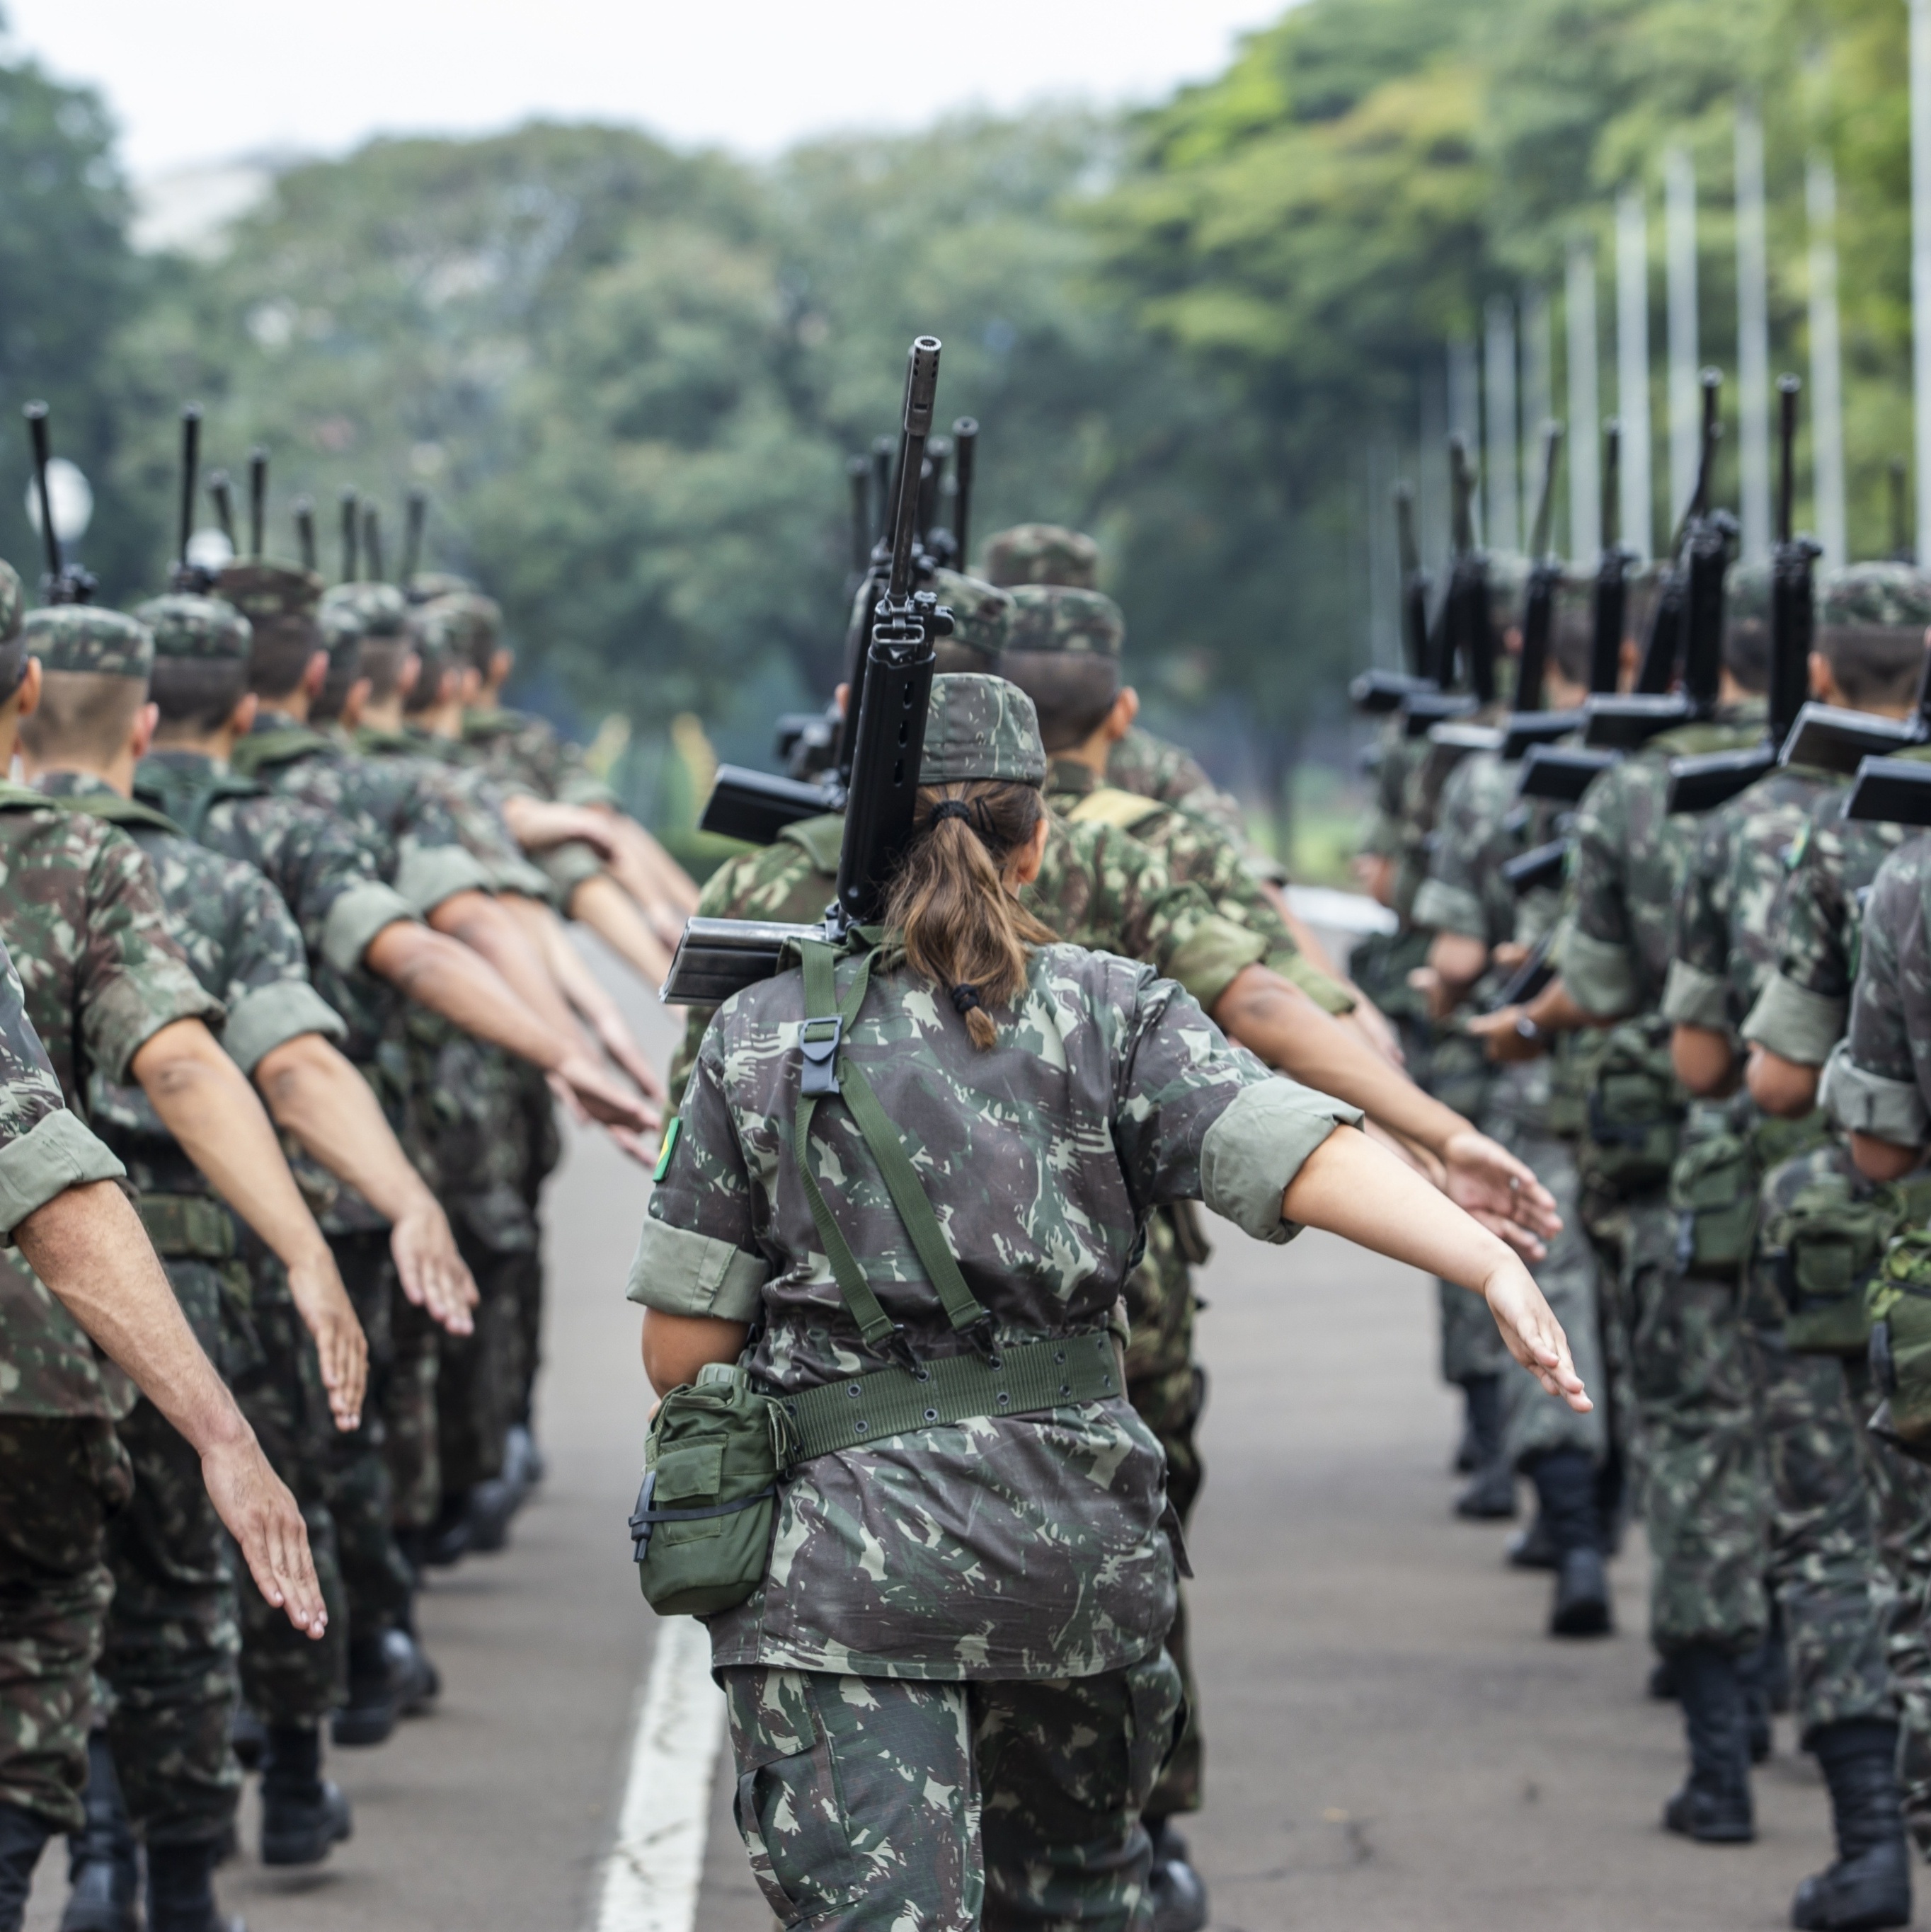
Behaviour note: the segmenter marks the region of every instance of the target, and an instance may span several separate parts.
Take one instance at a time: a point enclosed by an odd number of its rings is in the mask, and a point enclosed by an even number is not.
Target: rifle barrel
[[[847,472],[851,502],[851,566],[854,576],[862,576],[868,566],[872,542],[869,499],[871,466],[869,458],[856,454],[848,460]]]
[[[57,586],[64,572],[62,548],[54,523],[47,473],[50,458],[47,404],[38,400],[26,404],[23,412],[28,424],[35,470],[35,486],[41,515],[41,533],[50,578]]]
[[[969,568],[968,544],[969,539],[970,514],[979,428],[976,418],[962,416],[953,422],[956,487],[953,510],[956,568],[963,573]]]
[[[313,499],[305,494],[297,497],[291,508],[297,536],[299,555],[303,568],[313,572],[317,567],[317,551]]]
[[[935,336],[916,338],[908,352],[902,420],[905,442],[900,463],[896,502],[893,506],[888,595],[894,608],[904,603],[911,591],[917,519],[917,495],[934,406],[941,344]]]
[[[1549,550],[1554,512],[1555,482],[1565,431],[1563,424],[1551,419],[1543,425],[1543,458],[1540,488],[1531,538],[1530,554],[1532,561],[1540,561]]]
[[[266,494],[269,456],[266,448],[258,446],[251,450],[250,458],[250,555],[257,560],[264,554]]]
[[[895,475],[895,462],[902,440],[887,435],[875,438],[872,447],[872,498],[874,513],[873,542],[887,542],[890,534],[890,519]]]
[[[218,469],[210,472],[208,488],[216,513],[217,519],[232,552],[238,552],[230,481],[226,469]]]
[[[363,553],[369,580],[379,582],[386,580],[383,562],[379,510],[373,503],[365,506],[363,512]]]
[[[200,439],[203,412],[199,406],[190,404],[182,412],[182,452],[179,516],[178,562],[185,567],[189,541],[192,533],[195,502],[199,484]]]
[[[359,579],[357,493],[353,487],[343,489],[340,499],[340,526],[342,581],[353,582]]]
[[[1794,538],[1794,448],[1797,424],[1797,404],[1802,382],[1795,375],[1786,374],[1778,379],[1780,411],[1780,448],[1778,540],[1780,544],[1789,544]]]
[[[420,564],[428,505],[426,492],[419,486],[412,487],[407,493],[404,548],[399,581],[404,589],[417,574]]]
[[[1620,478],[1621,427],[1619,418],[1610,418],[1603,426],[1604,448],[1600,506],[1600,548],[1605,554],[1620,547]]]

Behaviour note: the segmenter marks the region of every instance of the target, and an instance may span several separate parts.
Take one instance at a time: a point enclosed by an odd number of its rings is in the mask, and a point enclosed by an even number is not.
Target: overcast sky
[[[1007,109],[1044,98],[1076,96],[1106,102],[1156,98],[1181,80],[1209,76],[1227,61],[1239,34],[1278,16],[1284,0],[330,0],[295,8],[281,0],[0,0],[15,47],[33,52],[59,76],[98,86],[122,123],[125,158],[137,176],[266,151],[340,153],[376,131],[474,131],[501,128],[536,114],[641,124],[680,144],[715,144],[767,155],[802,136],[870,124],[906,128],[970,104]]]

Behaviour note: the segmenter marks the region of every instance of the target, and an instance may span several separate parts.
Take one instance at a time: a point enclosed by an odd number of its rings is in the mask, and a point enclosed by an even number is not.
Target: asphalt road
[[[1446,1463],[1456,1408],[1434,1378],[1433,1284],[1320,1236],[1265,1249],[1225,1228],[1205,1276],[1202,1342],[1213,1387],[1204,1440],[1212,1472],[1193,1537],[1197,1636],[1209,1745],[1209,1804],[1191,1832],[1224,1932],[1347,1926],[1353,1932],[1700,1932],[1785,1925],[1791,1888],[1830,1855],[1821,1787],[1779,1720],[1776,1755],[1756,1780],[1761,1841],[1749,1848],[1695,1848],[1663,1834],[1656,1814],[1680,1772],[1675,1712],[1646,1701],[1641,1536],[1616,1564],[1620,1631],[1608,1641],[1558,1646],[1542,1634],[1548,1582],[1503,1567],[1504,1529],[1454,1521]],[[247,1854],[222,1875],[224,1899],[262,1932],[588,1932],[616,1822],[654,1623],[638,1594],[624,1532],[641,1453],[645,1394],[623,1280],[646,1194],[645,1179],[599,1138],[576,1136],[548,1208],[553,1300],[540,1425],[551,1474],[506,1552],[437,1577],[423,1604],[424,1634],[447,1685],[440,1707],[376,1752],[335,1753],[332,1768],[356,1804],[356,1836],[308,1877],[268,1874]],[[716,1783],[694,1932],[770,1932],[731,1826],[724,1778]],[[50,1855],[29,1925],[53,1932],[62,1882]],[[664,1028],[638,996],[638,1022],[659,1046]]]

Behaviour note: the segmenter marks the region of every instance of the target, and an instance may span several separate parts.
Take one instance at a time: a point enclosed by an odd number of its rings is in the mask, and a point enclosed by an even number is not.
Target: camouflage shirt
[[[1020,894],[1021,903],[1065,941],[1149,962],[1210,1010],[1239,972],[1265,956],[1266,943],[1220,916],[1198,886],[1175,882],[1157,856],[1128,835],[1109,826],[1074,826],[1050,814],[1050,832],[1040,875]],[[833,896],[844,823],[842,815],[827,814],[788,827],[772,845],[728,861],[708,880],[700,898],[698,915],[804,922],[820,920]],[[669,1081],[674,1098],[687,1078],[710,1014],[694,1006]]]
[[[1831,1052],[1822,1079],[1819,1100],[1842,1126],[1906,1147],[1931,1142],[1931,837],[1919,835],[1884,860],[1871,886],[1862,920],[1860,952],[1845,1036]]]
[[[60,808],[31,790],[8,786],[0,790],[0,926],[15,953],[27,1018],[45,1049],[46,1061],[68,1107],[82,1111],[94,1075],[122,1082],[139,1048],[168,1024],[191,1016],[221,1023],[221,1004],[202,988],[167,931],[165,913],[149,861],[126,834],[98,819]],[[23,1263],[11,1256],[0,1275],[0,1412],[58,1416],[119,1415],[131,1404],[131,1386],[98,1354],[78,1324]]]
[[[1585,1011],[1607,1018],[1654,1012],[1661,1002],[1674,951],[1674,904],[1700,830],[1695,819],[1666,812],[1670,758],[1746,746],[1760,739],[1766,706],[1758,702],[1726,709],[1716,721],[1665,732],[1596,778],[1585,793],[1577,810],[1564,918],[1556,956],[1564,986]]]
[[[1198,761],[1182,749],[1136,726],[1131,728],[1110,749],[1105,777],[1107,784],[1173,807],[1213,824],[1245,853],[1252,854],[1246,819],[1236,799],[1216,786]],[[1264,861],[1273,877],[1272,861]]]
[[[1857,964],[1858,927],[1866,894],[1884,858],[1917,835],[1915,829],[1890,823],[1847,819],[1849,789],[1840,787],[1818,800],[1794,844],[1788,873],[1773,914],[1776,965],[1746,1021],[1743,1036],[1797,1064],[1821,1066],[1845,1030]]]
[[[1779,767],[1704,819],[1679,897],[1674,947],[1662,1003],[1662,1016],[1674,1024],[1689,1024],[1736,1037],[1776,967],[1777,952],[1773,911],[1794,848],[1818,801],[1842,782],[1831,775],[1804,766]]]
[[[1490,948],[1513,940],[1533,946],[1553,923],[1560,895],[1545,888],[1518,896],[1502,873],[1503,865],[1553,836],[1553,812],[1547,804],[1519,799],[1520,764],[1504,763],[1494,752],[1482,752],[1465,757],[1446,779],[1441,790],[1434,835],[1428,844],[1427,874],[1414,900],[1412,916],[1416,926],[1479,940]]]
[[[1104,1329],[1155,1207],[1197,1198],[1261,1239],[1285,1240],[1281,1194],[1311,1151],[1354,1111],[1279,1077],[1224,1040],[1179,987],[1121,958],[1058,945],[1033,953],[1026,986],[993,1049],[977,1052],[950,1004],[906,968],[876,974],[844,1047],[903,1136],[966,1281],[1003,1336],[1091,1334]],[[1160,1449],[1124,1400],[921,1429],[800,1462],[784,1486],[767,1580],[744,1606],[712,1619],[714,1661],[936,1679],[1049,1678],[1095,1674],[1143,1658],[1161,1640],[1174,1604]],[[886,1364],[863,1345],[826,1262],[793,1159],[803,977],[792,970],[734,996],[708,1030],[685,1099],[683,1135],[651,1200],[629,1292],[650,1307],[763,1324],[747,1363],[758,1381],[780,1394],[807,1390]],[[828,1205],[883,1304],[919,1354],[935,1359],[973,1346],[947,1324],[863,1138],[842,1106],[824,1106],[812,1124],[811,1157]]]
[[[506,788],[521,789],[542,799],[585,805],[614,805],[615,794],[590,770],[581,748],[561,738],[548,722],[532,715],[500,708],[470,711],[464,718],[464,740],[481,754],[493,777]]]
[[[35,790],[120,825],[148,856],[167,910],[169,933],[181,946],[200,985],[227,1009],[222,1043],[245,1074],[278,1046],[308,1033],[340,1040],[346,1028],[310,983],[303,939],[285,904],[259,871],[190,841],[153,809],[124,799],[97,778],[63,771],[37,780]],[[90,1085],[90,1110],[98,1132],[124,1162],[142,1194],[210,1194],[206,1178],[185,1155],[138,1084],[110,1080],[97,1070]]]

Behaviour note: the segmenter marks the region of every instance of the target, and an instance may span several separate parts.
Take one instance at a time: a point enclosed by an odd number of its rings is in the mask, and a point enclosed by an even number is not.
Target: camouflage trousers
[[[1879,1551],[1871,1455],[1839,1357],[1792,1352],[1782,1341],[1785,1291],[1779,1276],[1780,1258],[1760,1237],[1752,1256],[1747,1291],[1771,1502],[1768,1576],[1781,1610],[1791,1658],[1794,1705],[1802,1740],[1827,1724],[1854,1719],[1890,1720],[1896,1712],[1885,1658],[1884,1624],[1888,1589]],[[1758,1228],[1786,1228],[1800,1192],[1830,1178],[1861,1187],[1844,1148],[1833,1142],[1780,1162],[1766,1174],[1759,1190]]]
[[[314,1641],[299,1633],[246,1581],[235,1552],[242,1645],[241,1678],[244,1701],[266,1724],[296,1725],[317,1722],[346,1698],[348,1610],[332,1514],[327,1500],[329,1441],[335,1432],[321,1383],[314,1345],[294,1306],[281,1264],[255,1244],[249,1244],[251,1295],[245,1324],[252,1345],[231,1372],[236,1397],[275,1471],[288,1486],[302,1513],[330,1622],[325,1637]]]
[[[74,1832],[83,1826],[89,1730],[95,1709],[94,1676],[113,1584],[104,1557],[105,1526],[132,1492],[131,1467],[110,1424],[102,1419],[0,1415],[0,1802],[30,1810],[55,1831]]]
[[[392,1460],[407,1470],[434,1450],[434,1330],[398,1290],[386,1230],[330,1234],[329,1245],[368,1341],[370,1365],[368,1388],[359,1427],[351,1432],[331,1431],[326,1456],[327,1501],[335,1522],[351,1635],[377,1636],[407,1611],[413,1586],[413,1576],[397,1544]],[[410,1309],[410,1354],[399,1363],[394,1316],[397,1308]],[[425,1346],[428,1366],[425,1373],[418,1366]]]
[[[1184,1529],[1189,1522],[1206,1473],[1197,1435],[1206,1403],[1206,1374],[1194,1359],[1194,1330],[1197,1306],[1189,1258],[1204,1261],[1207,1250],[1197,1224],[1161,1212],[1149,1222],[1147,1254],[1126,1283],[1131,1339],[1126,1356],[1127,1394],[1134,1408],[1160,1442],[1167,1459],[1167,1491]],[[1199,1810],[1203,1802],[1204,1746],[1197,1685],[1191,1666],[1185,1585],[1176,1580],[1176,1607],[1165,1646],[1181,1675],[1186,1708],[1182,1730],[1145,1810],[1155,1819]]]
[[[1652,1560],[1650,1637],[1665,1654],[1692,1643],[1711,1643],[1740,1655],[1760,1644],[1767,1631],[1768,1485],[1761,1442],[1754,1356],[1746,1330],[1738,1281],[1685,1274],[1675,1258],[1680,1220],[1659,1197],[1648,1197],[1631,1208],[1622,1300],[1629,1333],[1630,1376],[1644,1462],[1642,1503]]]
[[[527,1349],[526,1329],[532,1279],[541,1282],[536,1223],[521,1197],[500,1189],[482,1198],[458,1196],[444,1202],[464,1259],[476,1280],[480,1298],[473,1334],[468,1337],[441,1336],[438,1420],[442,1489],[446,1496],[458,1494],[501,1472],[505,1433],[525,1413]]]
[[[999,1932],[1047,1927],[1122,1932],[1144,1926],[1151,1844],[1140,1820],[1182,1712],[1178,1669],[1163,1651],[1129,1668],[1073,1679],[927,1683],[745,1666],[722,1670],[737,1776],[734,1814],[761,1889],[782,1923],[824,1932]]]

